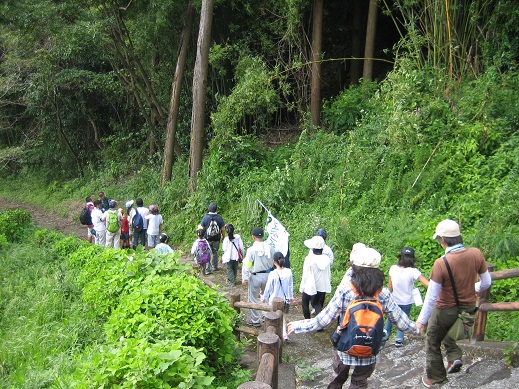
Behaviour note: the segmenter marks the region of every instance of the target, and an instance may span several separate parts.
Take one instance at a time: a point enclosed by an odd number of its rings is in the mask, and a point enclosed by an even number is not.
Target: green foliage
[[[519,343],[515,342],[508,346],[507,346],[503,352],[504,356],[503,361],[509,366],[513,366],[517,359],[517,351]]]
[[[62,380],[62,385],[72,385],[79,388],[106,387],[133,388],[137,387],[160,388],[204,388],[209,387],[214,378],[206,374],[203,367],[205,356],[201,351],[193,347],[183,345],[181,341],[169,339],[150,341],[146,339],[123,339],[112,346],[101,346],[99,351],[93,352],[78,370],[74,373],[74,377]]]
[[[23,210],[16,210],[14,211],[0,212],[0,235],[2,235],[10,242],[19,242],[24,239],[29,230],[31,226],[31,219],[30,215],[27,211]]]
[[[379,86],[376,83],[367,81],[360,85],[351,87],[343,91],[331,101],[325,103],[323,109],[323,125],[329,130],[337,134],[345,133],[354,130],[358,122],[362,117],[364,112],[370,109],[369,103],[373,94]]]
[[[227,300],[197,279],[190,276],[178,276],[174,274],[170,276],[145,279],[141,284],[123,297],[118,306],[108,320],[106,330],[108,342],[116,342],[121,336],[125,338],[154,339],[182,339],[182,343],[199,349],[203,349],[206,354],[205,366],[211,371],[224,368],[233,358],[234,347],[231,322],[234,313]]]

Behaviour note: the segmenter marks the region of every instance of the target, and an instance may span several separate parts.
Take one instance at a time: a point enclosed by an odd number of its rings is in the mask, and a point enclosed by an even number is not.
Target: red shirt
[[[125,233],[129,232],[129,221],[127,216],[123,216],[123,220],[121,228],[121,233]]]

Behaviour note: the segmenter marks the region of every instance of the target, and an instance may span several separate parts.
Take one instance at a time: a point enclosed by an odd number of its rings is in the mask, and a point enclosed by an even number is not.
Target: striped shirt
[[[296,321],[291,323],[293,329],[295,333],[301,333],[314,331],[325,328],[331,323],[340,315],[341,321],[350,302],[355,298],[355,294],[348,283],[339,287],[326,307],[315,318],[311,319]],[[399,330],[417,332],[416,324],[412,321],[407,316],[394,301],[388,288],[383,288],[377,299],[381,304],[384,312],[387,317]],[[364,358],[351,356],[343,352],[338,351],[338,354],[343,364],[350,366],[365,366],[370,365],[376,362],[376,356]]]

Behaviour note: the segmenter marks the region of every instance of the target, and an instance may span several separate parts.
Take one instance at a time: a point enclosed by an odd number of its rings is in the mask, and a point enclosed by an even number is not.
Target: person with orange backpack
[[[349,376],[352,368],[350,389],[367,388],[368,384],[367,380],[374,371],[378,353],[382,347],[382,342],[384,323],[384,314],[399,330],[417,332],[417,327],[399,307],[394,301],[389,290],[383,286],[384,282],[384,273],[378,268],[381,261],[381,254],[372,248],[364,247],[356,251],[354,256],[350,257],[352,264],[353,271],[351,283],[344,284],[337,289],[333,297],[325,308],[314,318],[292,322],[288,323],[288,334],[309,332],[323,329],[339,317],[341,323],[332,337],[335,351],[333,365],[335,375],[327,388],[334,389],[342,388]]]

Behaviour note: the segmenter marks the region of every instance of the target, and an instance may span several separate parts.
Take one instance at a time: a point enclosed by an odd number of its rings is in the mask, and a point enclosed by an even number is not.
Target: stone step
[[[474,345],[466,343],[460,344],[464,350],[463,367],[459,373],[449,374],[449,382],[440,387],[445,389],[454,388],[475,388],[496,389],[519,388],[519,370],[508,367],[502,360],[502,351],[504,344],[485,345],[479,342]],[[412,338],[406,340],[404,347],[398,349],[389,341],[379,356],[375,371],[369,381],[369,389],[408,389],[423,388],[421,378],[424,373],[425,359],[424,338]],[[331,364],[332,360],[331,346],[325,345],[329,348],[325,353],[321,344],[320,351],[314,347],[315,352],[307,354],[304,360],[296,360],[291,362],[294,367],[295,389],[317,389],[326,388],[333,373]],[[297,337],[293,342],[299,342],[307,340],[310,345],[324,339],[323,335],[315,334],[307,334]],[[292,387],[288,376],[286,381],[280,377],[280,388],[288,389]],[[290,375],[290,366],[285,366],[285,374]],[[290,343],[286,349],[290,356]],[[349,380],[343,387],[348,388]]]

